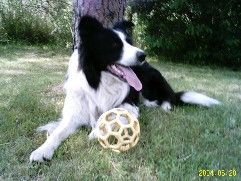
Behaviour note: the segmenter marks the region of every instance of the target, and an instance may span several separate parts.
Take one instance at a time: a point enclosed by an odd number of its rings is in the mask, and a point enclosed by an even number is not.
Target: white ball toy
[[[139,140],[140,134],[140,128],[139,123],[136,117],[131,114],[126,110],[122,108],[114,108],[102,114],[98,120],[96,128],[97,128],[98,132],[98,140],[103,147],[112,149],[112,150],[117,152],[126,151],[135,146]]]

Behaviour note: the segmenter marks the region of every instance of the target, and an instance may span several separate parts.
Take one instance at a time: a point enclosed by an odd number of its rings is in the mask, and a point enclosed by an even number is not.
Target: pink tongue
[[[130,84],[129,85],[133,87],[138,91],[140,91],[142,88],[142,84],[134,72],[131,68],[122,66],[116,65],[118,68],[119,69],[123,72],[123,78],[127,80],[126,81]]]

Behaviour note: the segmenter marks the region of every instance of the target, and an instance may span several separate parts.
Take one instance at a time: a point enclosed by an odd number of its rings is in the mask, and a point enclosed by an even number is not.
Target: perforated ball
[[[140,128],[139,123],[136,117],[131,114],[126,110],[122,108],[114,108],[102,114],[99,119],[97,123],[97,128],[99,133],[98,136],[98,140],[103,147],[112,149],[114,151],[119,152],[126,151],[135,146],[139,140],[140,134]]]

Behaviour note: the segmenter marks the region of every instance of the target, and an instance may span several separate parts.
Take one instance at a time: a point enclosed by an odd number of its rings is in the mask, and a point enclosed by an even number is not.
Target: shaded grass
[[[137,146],[129,151],[119,154],[102,149],[98,142],[88,142],[89,128],[81,128],[64,142],[56,152],[52,161],[41,164],[29,164],[29,154],[45,141],[46,135],[35,132],[36,127],[58,118],[60,114],[64,98],[61,88],[68,63],[69,53],[47,47],[32,47],[21,45],[8,45],[0,47],[0,166],[0,179],[9,180],[151,180],[241,180],[241,158],[241,110],[240,106],[241,100],[241,73],[219,68],[215,69],[207,67],[196,67],[188,65],[168,63],[158,63],[152,60],[153,64],[160,70],[176,90],[195,90],[217,98],[222,101],[222,105],[214,107],[209,109],[195,106],[176,107],[172,113],[166,113],[158,108],[147,108],[141,105],[141,115],[139,119],[141,126],[141,137]],[[226,170],[235,169],[238,175],[234,177],[199,177],[197,172],[201,169],[215,170],[222,169]]]

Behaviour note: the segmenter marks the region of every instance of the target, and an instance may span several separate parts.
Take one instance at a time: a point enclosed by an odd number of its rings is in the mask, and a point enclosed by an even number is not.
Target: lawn
[[[61,145],[50,162],[29,164],[29,154],[44,142],[47,135],[35,132],[37,127],[54,120],[58,119],[63,105],[64,95],[62,88],[68,63],[70,52],[55,48],[47,47],[33,47],[22,45],[0,45],[0,180],[172,180],[241,180],[241,72],[236,72],[223,68],[198,67],[189,65],[168,63],[164,61],[158,63],[155,59],[151,60],[152,64],[158,68],[172,85],[175,90],[194,90],[214,97],[221,101],[222,105],[213,107],[209,109],[195,106],[176,107],[171,113],[165,113],[159,108],[147,108],[141,105],[141,115],[139,119],[141,128],[141,138],[136,147],[127,152],[119,154],[102,148],[97,141],[88,142],[89,128],[81,128]],[[213,176],[199,177],[201,170],[219,170],[225,170],[226,176]]]

